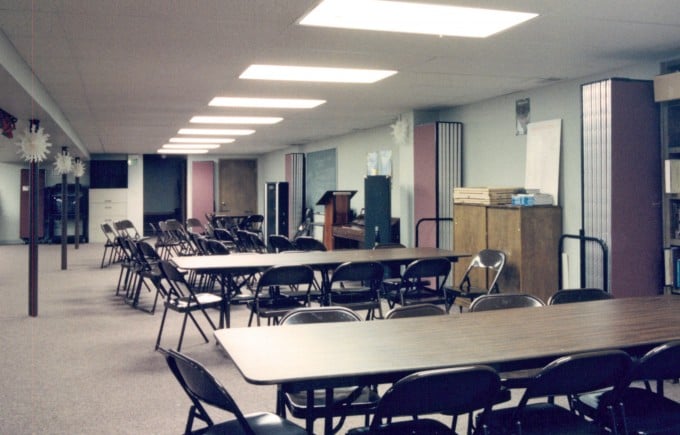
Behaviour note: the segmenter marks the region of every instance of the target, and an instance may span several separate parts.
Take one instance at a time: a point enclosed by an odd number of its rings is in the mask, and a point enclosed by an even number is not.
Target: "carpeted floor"
[[[78,250],[68,246],[68,270],[61,270],[60,245],[39,245],[39,317],[28,317],[28,247],[21,245],[0,246],[0,326],[1,336],[0,365],[2,372],[0,379],[0,434],[177,434],[183,432],[189,402],[169,371],[161,354],[153,350],[162,308],[154,316],[132,308],[114,293],[120,268],[117,264],[100,270],[99,265],[104,246],[100,244],[82,244]],[[274,411],[275,387],[254,386],[246,383],[223,351],[213,341],[205,345],[195,329],[188,328],[182,351],[200,361],[224,383],[244,412]],[[163,342],[163,346],[174,347],[179,333],[180,316],[170,312]],[[232,326],[245,327],[247,323],[246,307],[238,306],[233,309]],[[343,430],[362,423],[362,418],[348,419]],[[669,384],[668,389],[674,397],[680,397],[680,387]],[[144,292],[141,304],[148,305],[152,302],[153,294]],[[457,431],[465,433],[461,422]],[[320,433],[321,422],[315,428]]]

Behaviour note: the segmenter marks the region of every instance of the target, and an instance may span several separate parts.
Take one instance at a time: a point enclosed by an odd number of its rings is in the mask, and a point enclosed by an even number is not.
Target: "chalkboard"
[[[337,189],[336,149],[331,149],[315,152],[306,153],[306,190],[305,207],[313,209],[315,213],[323,213],[323,206],[317,206],[316,204],[326,191]]]

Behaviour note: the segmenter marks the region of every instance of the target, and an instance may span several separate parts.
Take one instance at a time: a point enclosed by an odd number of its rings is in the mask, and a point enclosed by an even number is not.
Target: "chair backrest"
[[[561,357],[550,363],[540,370],[529,383],[518,405],[518,411],[520,415],[522,409],[530,399],[539,397],[569,395],[585,393],[611,387],[621,387],[622,383],[627,383],[632,367],[632,360],[628,354],[620,350],[599,351],[583,353]]]
[[[656,347],[648,352],[641,358],[637,362],[632,378],[635,380],[657,380],[676,379],[680,378],[680,340],[675,340]]]
[[[165,351],[166,361],[171,371],[194,405],[208,424],[213,425],[202,403],[211,405],[233,414],[240,423],[246,435],[255,433],[248,423],[235,401],[221,384],[206,368],[196,361],[180,353],[170,349]]]
[[[445,309],[437,305],[426,303],[421,304],[414,304],[402,306],[396,306],[385,314],[385,319],[392,319],[403,318],[418,317],[434,315],[441,315],[446,314]]]
[[[404,283],[407,292],[417,289],[420,284],[421,280],[428,278],[435,280],[436,289],[444,292],[443,288],[451,269],[451,264],[448,259],[437,257],[419,259],[412,262],[407,266],[402,275],[402,279]]]
[[[611,299],[612,295],[604,290],[595,288],[581,288],[577,289],[563,289],[558,291],[551,296],[548,301],[548,305],[582,302],[600,300]]]
[[[214,228],[213,230],[214,238],[220,240],[230,242],[235,244],[236,242],[235,238],[229,230],[222,228]]]
[[[107,240],[110,244],[114,244],[116,241],[116,237],[117,235],[111,224],[107,222],[105,222],[100,225],[103,232]]]
[[[378,243],[374,244],[373,249],[387,249],[402,248],[406,248],[406,246],[400,243]]]
[[[357,262],[346,262],[337,267],[333,272],[331,278],[331,285],[344,281],[363,281],[366,285],[371,284],[371,286],[380,285],[384,274],[384,267],[380,262],[367,261]]]
[[[385,392],[378,403],[371,425],[372,430],[376,430],[385,418],[404,416],[413,416],[445,412],[456,414],[468,413],[480,409],[489,410],[500,389],[500,381],[498,373],[493,369],[487,366],[471,366],[424,371],[412,374],[398,381]]]
[[[264,287],[275,286],[296,286],[307,285],[309,290],[312,286],[314,278],[314,272],[309,266],[303,265],[295,265],[291,266],[274,266],[263,272],[259,279],[257,288],[258,292]]]
[[[500,294],[488,294],[480,296],[474,299],[469,308],[469,312],[474,312],[514,308],[538,307],[546,305],[543,301],[537,297],[528,294],[518,293],[504,293]]]
[[[488,292],[498,291],[498,286],[497,281],[505,266],[506,261],[506,257],[505,253],[499,250],[487,249],[483,249],[472,259],[465,272],[458,287],[462,290],[465,291],[471,287],[471,273],[476,270],[484,270],[486,279],[484,285],[479,287],[484,287]],[[491,272],[488,276],[486,272]]]
[[[296,249],[295,245],[284,235],[274,234],[268,237],[268,242],[274,252],[282,252]]]
[[[250,244],[254,252],[263,253],[268,253],[268,248],[258,233],[250,231],[245,231],[246,235],[250,240]]]
[[[158,264],[162,276],[169,284],[167,291],[167,296],[170,300],[174,300],[187,297],[191,295],[191,289],[185,278],[184,274],[179,271],[173,264],[166,260],[162,260]]]
[[[306,208],[301,222],[300,223],[292,240],[297,240],[297,238],[304,236],[309,236],[312,230],[313,212],[311,208]]]
[[[186,230],[190,233],[200,234],[204,234],[205,230],[203,225],[199,219],[195,218],[188,218],[186,224]]]
[[[230,254],[229,248],[223,243],[219,240],[210,239],[205,241],[205,246],[209,255],[226,255]]]
[[[302,236],[295,239],[295,245],[299,250],[306,251],[326,251],[327,249],[324,244],[320,241],[310,236]]]
[[[361,321],[361,317],[354,311],[348,308],[339,306],[330,306],[326,307],[306,307],[293,310],[284,315],[278,324],[283,325],[315,323],[347,322],[350,321]]]
[[[147,262],[151,262],[156,263],[161,260],[161,257],[152,245],[146,241],[137,241],[137,247],[139,251],[146,260]]]
[[[236,230],[236,236],[237,238],[236,243],[240,252],[252,252],[256,250],[252,243],[252,240],[248,231],[239,229],[240,230]]]

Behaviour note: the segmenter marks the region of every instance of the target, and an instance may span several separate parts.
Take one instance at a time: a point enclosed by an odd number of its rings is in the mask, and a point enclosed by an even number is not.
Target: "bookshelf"
[[[661,75],[656,77],[654,82],[655,99],[660,105],[661,148],[664,167],[663,194],[662,208],[663,212],[663,239],[665,254],[665,284],[667,289],[674,293],[680,293],[680,229],[680,95],[676,92],[680,83],[680,59],[661,64]]]

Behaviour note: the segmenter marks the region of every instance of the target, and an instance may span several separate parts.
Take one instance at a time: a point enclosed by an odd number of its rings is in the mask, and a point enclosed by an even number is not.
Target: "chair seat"
[[[641,387],[629,387],[621,393],[618,398],[623,404],[626,420],[626,426],[629,433],[680,433],[680,403]],[[608,397],[613,393],[610,391],[580,395],[576,402],[577,409],[591,416],[592,410],[600,409],[601,402],[609,405]]]
[[[446,290],[447,295],[450,299],[452,304],[458,306],[462,308],[469,308],[473,300],[478,297],[490,293],[486,290],[482,289],[470,289],[470,291],[462,291],[458,289],[448,288]]]
[[[272,413],[263,412],[256,413],[245,415],[246,420],[257,435],[300,435],[307,434],[305,430],[291,422]],[[208,428],[204,431],[197,431],[192,433],[207,435],[236,435],[247,434],[237,420],[232,420],[223,423],[217,424]]]
[[[404,301],[406,304],[417,303],[421,304],[424,303],[441,304],[446,302],[441,296],[441,292],[433,290],[427,288],[423,288],[415,292],[408,292],[404,294]]]
[[[550,403],[537,403],[528,405],[524,408],[521,420],[521,435],[544,434],[560,435],[577,434],[587,435],[592,434],[601,434],[602,430],[597,425],[566,409]],[[495,410],[487,420],[487,424],[490,433],[507,433],[507,430],[516,430],[515,412],[514,408]]]
[[[209,293],[199,293],[195,295],[197,300],[200,304],[206,308],[214,306],[219,304],[222,300],[220,296],[215,294]],[[173,304],[176,308],[180,309],[187,308],[196,304],[194,300],[189,297],[185,297],[176,299]]]
[[[334,409],[333,413],[335,416],[342,415],[364,415],[371,412],[375,407],[380,397],[378,393],[372,389],[367,387],[347,387],[343,388],[337,388],[333,390]],[[307,391],[293,393],[285,393],[285,404],[295,418],[304,418],[308,415],[307,400]],[[325,402],[325,390],[314,390],[314,416],[317,417],[323,416],[327,412]]]
[[[416,434],[439,435],[451,435],[452,431],[451,428],[438,421],[430,419],[418,418],[420,419],[393,422],[388,425],[379,427],[376,431],[371,432],[368,427],[364,427],[352,429],[347,432],[348,435],[379,434],[382,435],[399,435]]]
[[[253,301],[248,303],[250,310],[257,311],[260,317],[280,317],[289,311],[296,308],[300,308],[305,305],[301,302],[292,298],[280,298],[275,300],[267,299],[259,299],[259,309]]]

